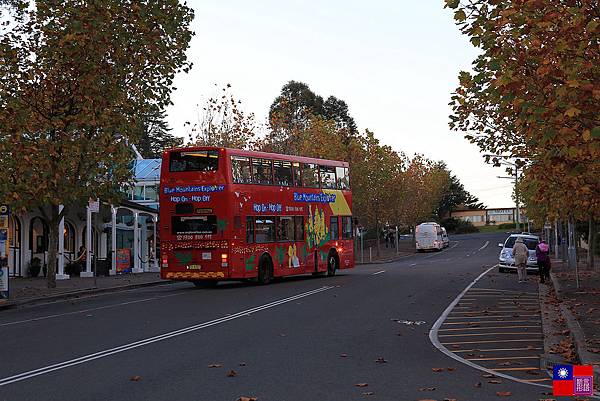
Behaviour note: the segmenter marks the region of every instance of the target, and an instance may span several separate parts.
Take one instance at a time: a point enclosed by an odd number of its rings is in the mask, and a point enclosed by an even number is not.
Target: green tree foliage
[[[458,208],[471,209],[485,209],[485,205],[479,201],[479,199],[467,191],[456,175],[451,175],[449,171],[450,179],[450,183],[448,189],[444,194],[438,205],[437,212],[438,217],[441,218],[449,216],[450,212]],[[443,166],[444,170],[447,167]]]
[[[21,0],[2,5],[3,19],[11,15],[11,23],[0,33],[0,164],[7,179],[0,181],[0,201],[9,203],[17,213],[38,208],[50,225],[48,285],[54,287],[59,222],[70,207],[85,205],[90,197],[110,201],[117,200],[123,184],[131,178],[129,166],[132,156],[128,143],[137,143],[141,116],[167,105],[175,73],[190,69],[185,53],[193,34],[189,29],[194,11],[175,0],[154,1],[110,0],[91,0],[31,1]]]
[[[171,148],[179,147],[183,145],[183,138],[177,137],[170,133],[171,129],[168,125],[164,111],[154,107],[149,113],[143,116],[140,120],[137,148],[141,155],[145,158],[161,158],[164,151]]]
[[[358,136],[358,130],[355,121],[350,115],[348,105],[344,101],[333,96],[328,97],[324,102],[322,97],[314,93],[307,84],[295,81],[290,81],[282,88],[281,93],[274,101],[269,110],[269,131],[266,138],[258,146],[262,149],[281,153],[298,154],[299,149],[296,145],[303,134],[310,127],[312,119],[319,118],[333,122],[336,128],[343,134],[341,140],[345,146],[349,145],[353,137]]]

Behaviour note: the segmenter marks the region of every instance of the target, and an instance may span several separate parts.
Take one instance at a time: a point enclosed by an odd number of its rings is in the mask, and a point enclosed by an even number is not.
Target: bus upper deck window
[[[250,160],[248,157],[238,156],[231,156],[231,165],[233,180],[234,183],[243,184],[248,184],[252,183],[252,177]]]
[[[268,159],[263,159],[253,158],[252,163],[253,183],[256,184],[270,185],[273,184],[273,180],[272,161]]]
[[[293,184],[292,164],[288,161],[274,160],[274,173],[275,185],[288,186],[292,186]]]
[[[319,183],[319,169],[318,165],[314,164],[302,164],[302,179],[303,187],[312,188],[319,188],[320,184]]]
[[[200,151],[174,152],[170,153],[169,168],[169,172],[214,172],[218,170],[218,151],[214,150],[198,150]]]
[[[321,184],[322,188],[327,189],[336,189],[336,171],[334,167],[326,166],[320,166],[320,170]]]
[[[336,167],[337,185],[337,189],[348,190],[350,189],[350,184],[349,179],[348,168],[344,167]]]

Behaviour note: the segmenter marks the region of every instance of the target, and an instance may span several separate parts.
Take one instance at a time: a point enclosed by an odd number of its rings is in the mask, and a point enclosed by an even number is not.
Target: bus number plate
[[[195,264],[191,265],[188,265],[187,268],[189,270],[201,270],[201,265]]]

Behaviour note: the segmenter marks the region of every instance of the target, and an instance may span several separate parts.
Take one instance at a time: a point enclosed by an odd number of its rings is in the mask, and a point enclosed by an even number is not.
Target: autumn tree
[[[247,149],[253,147],[256,135],[261,130],[261,126],[255,121],[254,113],[246,113],[241,106],[241,100],[236,99],[230,91],[231,85],[227,84],[205,102],[202,106],[198,106],[198,112],[195,124],[185,122],[189,129],[188,135],[190,144],[201,146],[214,146]]]
[[[139,122],[137,148],[141,155],[145,158],[161,158],[163,151],[172,148],[183,146],[183,138],[175,136],[171,133],[172,129],[168,125],[164,110],[154,107],[147,113],[139,118]]]
[[[90,197],[113,202],[119,199],[122,187],[131,177],[129,166],[132,156],[129,144],[136,143],[140,119],[156,107],[161,108],[167,105],[175,73],[190,69],[185,53],[193,34],[189,29],[194,11],[175,0],[154,1],[106,0],[88,0],[34,1],[21,0],[2,5],[2,21],[10,16],[10,22],[0,35],[0,160],[6,179],[0,182],[0,201],[8,203],[18,212],[39,209],[50,225],[49,243],[48,285],[54,288],[59,222],[70,208],[85,205]]]
[[[600,12],[596,0],[569,2],[561,0],[535,1],[506,1],[480,0],[461,3],[457,0],[446,0],[446,6],[455,9],[455,18],[463,33],[470,36],[473,44],[481,49],[481,55],[475,60],[473,71],[460,74],[460,85],[453,97],[453,113],[451,124],[455,129],[467,132],[467,138],[479,145],[482,151],[522,158],[531,202],[545,203],[549,214],[557,215],[566,210],[581,217],[593,215],[600,207],[600,136],[600,54],[599,42],[600,28]]]

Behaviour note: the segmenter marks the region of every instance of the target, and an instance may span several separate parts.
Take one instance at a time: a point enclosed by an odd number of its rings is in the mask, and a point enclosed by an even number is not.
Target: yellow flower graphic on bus
[[[308,219],[306,226],[307,248],[318,247],[322,246],[329,238],[329,234],[327,226],[325,219],[325,215],[324,210],[315,206],[314,215],[310,204],[309,206],[309,214]]]

